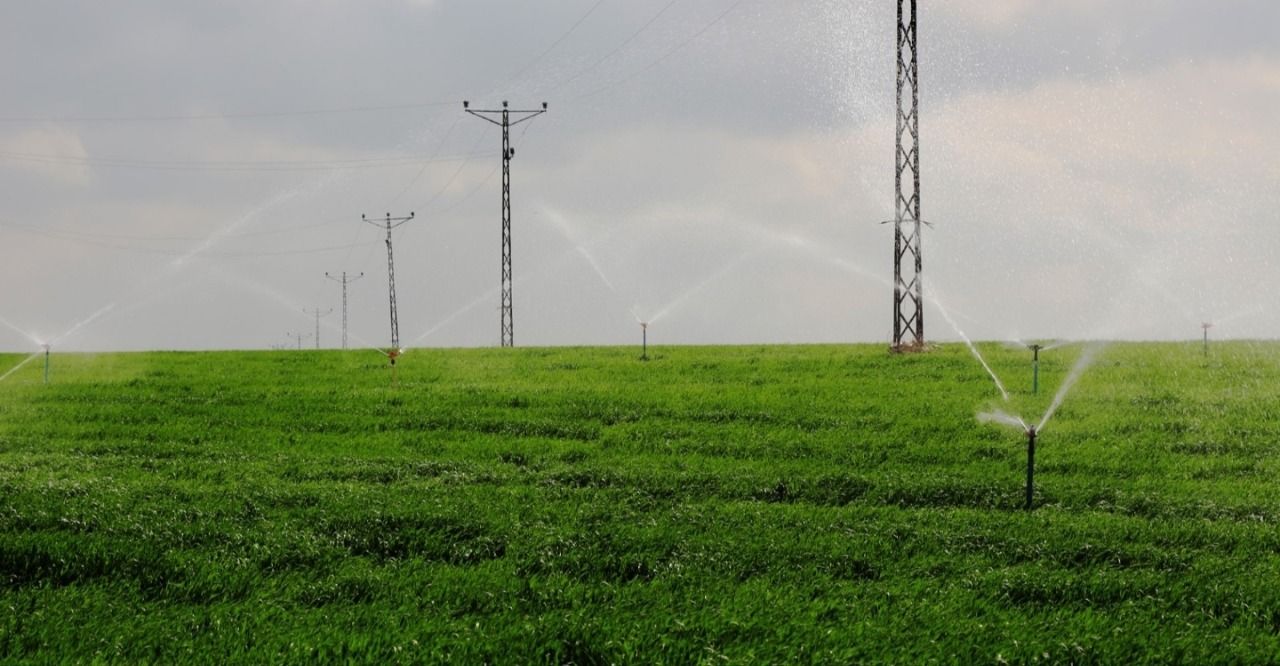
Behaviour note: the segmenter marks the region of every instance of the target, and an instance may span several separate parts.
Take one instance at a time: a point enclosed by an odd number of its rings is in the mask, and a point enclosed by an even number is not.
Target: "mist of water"
[[[756,249],[746,252],[727,262],[714,272],[690,288],[681,293],[657,310],[655,314],[648,319],[648,323],[652,324],[663,319],[673,311],[681,307],[694,296],[715,282],[723,278],[751,257],[759,254],[760,250]]]
[[[1104,345],[1099,343],[1093,343],[1087,345],[1054,396],[1053,401],[1036,427],[1037,431],[1041,431],[1054,415],[1084,371],[1092,364],[1098,353]]]
[[[1004,385],[997,375],[977,349],[970,339],[958,325],[938,300],[935,297],[932,301],[944,319],[956,332],[962,339],[971,353],[979,362],[994,382],[1005,401],[1008,402],[1010,397]]]
[[[43,343],[38,336],[15,325],[2,317],[0,317],[0,324],[8,328],[29,340],[38,346],[42,345]]]
[[[1025,432],[1030,428],[1022,418],[999,410],[992,410],[994,411],[978,413],[977,417],[978,421],[984,423],[995,423],[1018,428]]]
[[[1,375],[0,376],[0,381],[1,383],[31,361],[39,357],[45,353],[43,349],[30,355]]]

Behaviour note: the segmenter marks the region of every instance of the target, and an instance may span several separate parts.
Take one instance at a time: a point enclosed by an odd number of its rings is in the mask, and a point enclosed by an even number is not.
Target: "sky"
[[[262,348],[299,344],[290,334],[314,335],[318,308],[321,347],[341,344],[341,286],[324,274],[364,275],[348,285],[350,346],[371,349],[389,344],[385,233],[360,218],[415,214],[393,236],[401,342],[410,347],[493,346],[499,344],[500,131],[461,109],[549,105],[547,113],[512,128],[514,342],[518,345],[638,345],[643,320],[652,344],[890,342],[892,323],[893,217],[895,4],[889,0],[359,0],[46,2],[0,7],[0,280],[0,350],[112,350]],[[921,0],[920,21],[922,217],[926,339],[1196,339],[1206,321],[1217,338],[1275,338],[1280,328],[1274,285],[1280,282],[1280,4],[1270,0]]]

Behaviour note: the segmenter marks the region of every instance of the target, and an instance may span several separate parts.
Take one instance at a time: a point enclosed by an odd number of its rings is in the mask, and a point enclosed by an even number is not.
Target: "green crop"
[[[369,352],[241,352],[54,355],[51,385],[33,362],[0,383],[0,661],[208,662],[707,663],[1275,662],[1280,656],[1280,484],[1280,344],[1216,343],[1206,360],[1198,344],[1115,344],[1104,349],[1039,437],[1036,511],[1022,511],[1026,439],[1015,430],[976,421],[977,412],[997,408],[1037,420],[1075,359],[1079,346],[1042,353],[1039,395],[1031,395],[1030,352],[979,345],[1013,394],[1008,404],[962,345],[943,345],[928,354],[895,356],[878,346],[654,347],[645,363],[634,349],[413,350],[401,359],[394,388],[384,362]],[[0,375],[25,357],[3,355]]]

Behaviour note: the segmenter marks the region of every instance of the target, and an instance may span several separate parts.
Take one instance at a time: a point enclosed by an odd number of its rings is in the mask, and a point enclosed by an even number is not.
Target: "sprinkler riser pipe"
[[[1030,511],[1033,507],[1034,477],[1034,466],[1035,446],[1037,437],[1037,433],[1034,427],[1027,429],[1028,442],[1027,447],[1027,471],[1026,488],[1025,509]]]
[[[49,383],[50,365],[50,352],[48,348],[45,349],[44,378],[44,382],[46,385]]]

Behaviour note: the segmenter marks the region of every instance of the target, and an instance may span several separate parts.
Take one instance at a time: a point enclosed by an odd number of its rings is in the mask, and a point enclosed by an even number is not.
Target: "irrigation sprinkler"
[[[1025,509],[1029,511],[1033,508],[1034,476],[1034,465],[1035,447],[1037,436],[1037,431],[1035,426],[1030,426],[1026,430],[1028,440],[1027,449],[1027,470],[1026,493]]]
[[[647,330],[648,322],[639,322],[642,329],[642,352],[641,361],[648,361],[647,350]]]
[[[51,345],[47,343],[42,343],[41,346],[44,352],[44,384],[49,384],[50,368],[50,351]]]
[[[1203,352],[1205,357],[1209,356],[1208,355],[1208,335],[1209,329],[1215,326],[1211,323],[1205,322],[1201,324],[1203,331]]]
[[[1038,394],[1038,382],[1039,360],[1039,354],[1042,349],[1044,349],[1044,346],[1039,344],[1031,344],[1027,347],[1033,351],[1033,394]]]

